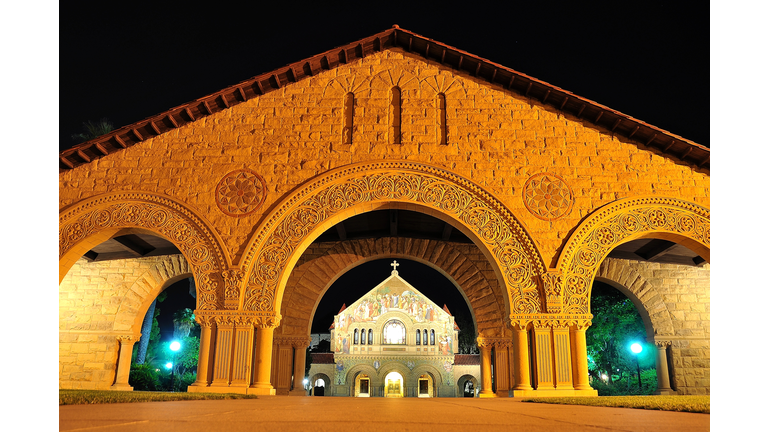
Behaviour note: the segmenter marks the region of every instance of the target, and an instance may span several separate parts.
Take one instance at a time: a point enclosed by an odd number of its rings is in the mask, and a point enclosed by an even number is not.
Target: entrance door
[[[362,397],[370,397],[369,392],[370,380],[366,378],[361,378],[359,384],[359,396]]]
[[[429,381],[426,379],[419,379],[419,397],[428,397],[429,395]]]
[[[385,378],[385,397],[403,397],[403,392],[404,384],[402,376],[396,372],[390,372]]]

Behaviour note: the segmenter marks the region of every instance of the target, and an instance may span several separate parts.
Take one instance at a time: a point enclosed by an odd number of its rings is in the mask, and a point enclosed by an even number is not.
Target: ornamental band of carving
[[[691,239],[708,248],[710,244],[710,230],[709,211],[701,206],[670,198],[646,197],[619,201],[600,210],[579,227],[567,245],[562,258],[560,267],[565,273],[565,287],[563,312],[569,314],[587,313],[589,309],[589,294],[592,282],[600,264],[612,249],[625,241],[645,233],[657,232],[662,233],[674,233]]]
[[[148,194],[122,193],[124,194],[111,194],[87,200],[60,214],[59,249],[59,258],[63,257],[73,246],[82,240],[105,229],[114,228],[143,228],[157,233],[167,238],[180,250],[191,266],[198,288],[197,309],[203,310],[218,309],[220,297],[218,280],[210,273],[218,273],[224,260],[222,250],[217,248],[213,236],[200,220],[182,207],[169,199]]]
[[[411,202],[431,208],[455,218],[471,229],[493,254],[500,267],[508,288],[513,310],[518,313],[532,313],[541,311],[541,302],[535,278],[545,270],[542,261],[528,236],[508,211],[497,201],[464,179],[439,169],[405,162],[382,162],[377,164],[361,165],[337,171],[310,184],[285,201],[259,231],[259,236],[253,242],[246,259],[251,267],[244,303],[244,310],[272,310],[279,281],[286,269],[288,261],[297,248],[318,225],[340,212],[360,204],[378,202]]]

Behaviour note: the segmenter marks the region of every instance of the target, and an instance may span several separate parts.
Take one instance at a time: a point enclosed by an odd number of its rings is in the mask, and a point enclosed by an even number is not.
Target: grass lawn
[[[645,409],[671,411],[701,413],[710,414],[710,396],[690,396],[652,395],[650,396],[610,396],[588,397],[567,397],[537,398],[525,399],[521,402],[581,405],[595,406]]]
[[[125,391],[74,390],[65,390],[59,389],[59,405],[90,404],[121,403],[150,402],[161,401],[194,400],[248,399],[257,399],[256,395],[232,394],[204,393],[172,392]]]

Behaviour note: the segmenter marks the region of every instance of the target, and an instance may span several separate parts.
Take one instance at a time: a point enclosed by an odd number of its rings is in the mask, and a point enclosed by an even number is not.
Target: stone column
[[[306,396],[306,391],[303,382],[305,372],[306,360],[306,350],[309,345],[309,341],[300,341],[296,340],[293,344],[295,350],[294,355],[293,382],[293,387],[289,394],[290,395],[295,395]]]
[[[256,342],[257,342],[255,366],[256,366],[255,381],[250,387],[248,394],[265,395],[275,395],[275,390],[270,382],[274,331],[279,324],[280,316],[264,317],[256,321],[257,332],[256,333]]]
[[[573,384],[575,390],[590,390],[594,391],[589,384],[589,378],[587,352],[586,331],[591,322],[588,321],[583,323],[578,323],[571,327],[571,333],[573,344],[573,354],[572,358],[573,364]]]
[[[657,349],[656,366],[658,381],[658,387],[654,394],[657,395],[674,395],[678,393],[672,389],[670,385],[669,369],[666,352],[666,348],[671,345],[671,341],[654,341]]]
[[[133,387],[129,385],[129,379],[132,353],[133,345],[140,339],[140,335],[123,335],[117,337],[119,345],[119,350],[116,375],[115,383],[110,388],[110,390],[127,391],[132,391]]]
[[[189,392],[202,391],[202,388],[209,386],[212,380],[211,373],[211,365],[212,347],[214,342],[213,333],[214,335],[215,320],[210,316],[198,315],[196,312],[195,317],[196,322],[201,326],[201,332],[197,376],[196,380],[188,389]]]
[[[526,327],[526,323],[513,323],[513,344],[514,352],[515,384],[513,388],[513,392],[528,391],[532,390],[529,366],[528,337]]]
[[[496,339],[494,342],[494,349],[495,362],[494,375],[496,379],[496,395],[499,397],[508,397],[509,395],[510,386],[509,365],[508,348],[511,344],[511,341],[507,339]]]
[[[552,351],[552,324],[547,320],[533,320],[533,337],[534,367],[534,381],[537,391],[554,389],[554,367]]]
[[[481,386],[482,388],[478,397],[485,398],[489,398],[496,397],[492,390],[491,361],[491,354],[492,344],[484,338],[478,337],[477,340],[478,346],[481,351],[481,378],[482,382]]]

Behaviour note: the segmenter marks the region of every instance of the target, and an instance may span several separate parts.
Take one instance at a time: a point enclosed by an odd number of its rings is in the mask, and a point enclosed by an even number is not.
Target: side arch
[[[562,273],[564,288],[562,295],[563,312],[569,314],[588,314],[592,282],[600,265],[614,247],[633,240],[643,238],[659,238],[671,240],[684,245],[709,261],[710,238],[710,210],[702,206],[675,198],[659,197],[635,197],[615,201],[597,210],[578,226],[566,244],[563,253],[559,258],[557,267]]]
[[[405,161],[380,161],[355,164],[333,170],[309,182],[283,200],[264,221],[249,244],[244,261],[247,274],[240,308],[244,310],[279,312],[284,289],[292,268],[309,244],[328,228],[352,215],[383,208],[401,208],[424,212],[454,225],[472,240],[490,262],[499,280],[506,288],[511,313],[534,313],[543,311],[537,280],[546,268],[542,258],[531,237],[507,208],[497,199],[472,182],[444,169]]]
[[[662,295],[655,286],[638,272],[616,260],[607,257],[598,269],[595,276],[595,280],[606,283],[619,291],[631,300],[643,320],[646,330],[647,337],[674,335],[674,329],[667,305],[663,302]]]
[[[59,247],[60,283],[78,258],[94,246],[112,237],[123,229],[143,229],[169,240],[178,248],[190,265],[198,288],[197,309],[204,310],[223,309],[224,298],[222,269],[228,268],[229,259],[221,245],[221,240],[207,222],[193,210],[169,197],[158,194],[135,192],[119,192],[96,196],[74,204],[62,210],[59,219]]]

